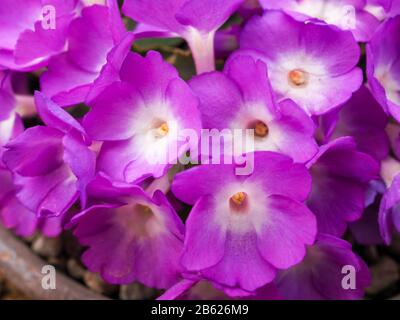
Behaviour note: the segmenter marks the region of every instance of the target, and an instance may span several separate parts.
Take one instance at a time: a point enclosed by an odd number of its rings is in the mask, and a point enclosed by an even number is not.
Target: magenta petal
[[[42,25],[42,21],[37,21],[35,24],[34,30],[25,30],[20,36],[16,45],[15,52],[14,54],[16,63],[22,65],[32,63],[37,59],[42,60],[47,59],[53,55],[61,53],[64,49],[67,36],[67,29],[74,15],[70,14],[59,17],[56,20],[56,28],[47,30],[43,29]]]
[[[95,5],[93,6],[84,8],[82,11],[82,16],[73,21],[69,29],[69,40],[68,54],[70,61],[79,68],[88,72],[100,72],[101,68],[106,63],[106,56],[109,50],[114,44],[110,28],[104,27],[104,22],[107,22],[109,15],[108,7]]]
[[[88,148],[81,140],[76,138],[71,135],[66,135],[63,139],[64,155],[63,160],[69,167],[76,178],[78,179],[77,184],[77,189],[79,190],[81,198],[81,203],[83,208],[85,207],[86,199],[86,187],[89,182],[94,178],[95,173],[96,157],[95,153]]]
[[[309,247],[306,258],[299,264],[281,273],[278,277],[276,284],[280,293],[287,299],[291,300],[302,299],[306,300],[310,299],[319,300],[350,300],[363,298],[364,290],[370,283],[370,277],[368,268],[364,262],[355,254],[351,250],[351,245],[345,241],[328,235],[320,234],[315,245]],[[347,290],[342,287],[342,281],[345,275],[341,272],[345,266],[349,266],[353,267],[356,273],[356,288]]]
[[[91,110],[84,118],[83,124],[89,135],[95,140],[111,141],[129,139],[135,134],[135,128],[132,120],[134,119],[138,109],[145,108],[142,96],[132,85],[126,82],[115,82],[107,87],[91,104]]]
[[[204,0],[200,1],[196,0],[186,0],[175,16],[181,24],[193,27],[201,32],[205,33],[214,31],[219,28],[244,1],[245,0]]]
[[[40,79],[41,89],[44,94],[52,99],[56,103],[62,106],[72,105],[79,103],[85,99],[90,89],[90,83],[96,79],[97,73],[86,71],[77,67],[70,62],[67,54],[62,54],[50,60],[48,70],[41,75]]]
[[[21,175],[28,176],[37,176],[48,173],[61,166],[62,162],[63,151],[61,142],[63,136],[61,132],[55,129],[48,127],[37,126],[29,129],[24,132],[16,138],[11,141],[6,147],[8,150],[4,153],[3,160],[9,169]]]
[[[174,300],[178,298],[186,292],[196,284],[197,282],[193,280],[183,279],[171,287],[165,292],[160,296],[156,299],[159,300]]]
[[[83,128],[73,117],[60,107],[51,100],[41,93],[37,91],[35,93],[35,103],[39,114],[43,122],[48,126],[59,130],[65,133],[71,133],[73,132],[79,134],[83,137],[86,137],[86,134]]]
[[[28,208],[38,214],[38,216],[59,216],[67,211],[72,205],[78,197],[78,193],[76,183],[76,178],[71,171],[66,165],[64,165],[46,175],[33,177],[15,176],[15,184],[22,188],[17,194],[17,198]]]
[[[189,84],[200,100],[200,108],[203,125],[206,128],[224,129],[227,125],[227,122],[234,117],[234,113],[238,111],[242,100],[240,91],[236,84],[225,75],[218,72],[212,72],[210,73],[202,74],[190,80]]]
[[[306,251],[305,245],[313,244],[317,231],[316,220],[314,214],[304,205],[283,196],[270,196],[267,201],[267,206],[266,211],[270,217],[269,221],[261,226],[258,242],[258,247],[265,260],[266,260],[276,267],[282,269],[288,268],[298,263],[304,258]]]
[[[257,238],[254,232],[245,234],[234,235],[230,233],[227,234],[224,256],[222,260],[214,266],[206,269],[201,272],[203,276],[212,281],[228,286],[233,287],[237,286],[248,291],[253,291],[270,282],[275,278],[276,273],[276,269],[266,261],[262,257],[257,249]]]
[[[193,208],[189,217],[186,223],[186,230],[185,243],[181,261],[182,265],[190,270],[199,270],[213,266],[219,262],[224,256],[227,233],[227,224],[220,225],[214,222],[214,213],[212,209],[215,205],[216,199],[211,196],[203,196],[196,204]],[[213,246],[213,250],[208,249]]]
[[[253,174],[246,180],[259,182],[263,188],[265,193],[269,195],[282,195],[290,196],[290,198],[299,201],[304,201],[309,195],[311,188],[311,177],[305,166],[302,164],[293,163],[292,159],[279,153],[269,152],[256,152],[254,162],[255,164]]]
[[[315,213],[317,218],[319,231],[337,236],[341,236],[344,232],[348,222],[354,221],[360,218],[365,206],[365,196],[369,185],[369,181],[376,179],[379,171],[379,165],[373,158],[366,154],[357,151],[355,143],[353,139],[349,137],[339,138],[326,145],[321,147],[320,151],[313,160],[309,163],[313,178],[313,187],[311,195],[307,202],[311,210]]]
[[[160,53],[153,51],[149,51],[145,58],[135,53],[129,53],[121,68],[120,75],[122,81],[128,82],[141,92],[146,103],[151,103],[161,101],[163,98],[170,81],[179,77],[177,70],[171,65],[164,61]]]
[[[230,182],[226,180],[229,175],[234,175],[234,165],[201,165],[196,167],[195,167],[177,174],[173,180],[172,191],[180,200],[192,205],[203,196],[212,194],[226,182]]]
[[[155,26],[160,29],[172,31],[176,33],[181,33],[185,28],[176,20],[175,15],[186,1],[187,0],[173,0],[169,1],[159,0],[154,0],[150,1],[146,0],[126,0],[124,2],[122,10],[124,14],[136,21],[150,25]]]
[[[380,106],[373,97],[366,87],[362,86],[342,108],[339,114],[339,118],[335,128],[328,139],[334,139],[338,137],[348,136],[352,136],[355,140],[360,151],[366,152],[378,160],[382,160],[388,155],[389,149],[389,143],[385,128],[388,121],[387,116]]]
[[[3,0],[0,5],[0,22],[1,26],[0,33],[0,47],[11,50],[13,49],[18,39],[19,35],[23,30],[32,28],[35,22],[36,18],[40,16],[42,9],[41,0]]]
[[[134,37],[134,35],[132,32],[128,32],[114,48],[108,53],[107,58],[107,63],[103,67],[98,78],[94,82],[90,90],[86,99],[86,103],[90,105],[91,103],[107,86],[120,79],[119,72],[126,57],[130,51]]]

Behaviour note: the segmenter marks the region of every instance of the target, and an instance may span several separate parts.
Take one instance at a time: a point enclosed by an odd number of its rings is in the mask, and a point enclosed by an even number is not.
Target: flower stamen
[[[269,132],[269,128],[268,127],[265,123],[261,121],[257,121],[254,126],[255,134],[257,137],[261,137],[262,138],[267,136]]]
[[[235,205],[240,206],[243,204],[246,199],[246,193],[244,192],[238,192],[234,194],[230,199]]]
[[[308,75],[307,74],[305,71],[299,69],[295,69],[291,71],[290,71],[288,75],[289,82],[293,85],[297,87],[299,87],[305,85],[307,82]]]
[[[157,128],[157,132],[160,136],[164,137],[165,136],[169,133],[169,127],[167,123],[165,122],[163,123]]]

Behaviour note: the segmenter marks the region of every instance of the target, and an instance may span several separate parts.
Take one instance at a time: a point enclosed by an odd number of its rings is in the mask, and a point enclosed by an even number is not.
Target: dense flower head
[[[368,268],[373,260],[368,257],[364,246],[389,245],[400,231],[400,2],[396,0],[88,0],[1,0],[0,5],[0,224],[23,238],[39,233],[49,237],[74,236],[82,247],[81,262],[88,271],[99,274],[106,283],[124,285],[136,282],[161,291],[159,299],[362,299],[371,279]]]

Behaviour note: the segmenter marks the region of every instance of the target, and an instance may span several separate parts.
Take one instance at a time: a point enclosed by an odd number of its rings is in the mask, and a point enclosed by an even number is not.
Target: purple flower
[[[299,264],[291,268],[280,273],[275,281],[279,292],[287,299],[294,300],[353,300],[363,298],[364,290],[370,283],[370,276],[368,268],[362,259],[352,252],[351,245],[347,242],[338,238],[329,235],[319,234],[316,244],[308,247],[305,259]],[[353,271],[355,272],[353,280],[346,281],[345,276]],[[343,284],[350,286],[345,288]],[[346,271],[344,274],[342,270]]]
[[[62,52],[65,46],[67,30],[69,25],[75,14],[75,10],[78,2],[77,0],[2,0],[0,3],[0,66],[10,69],[22,71],[29,71],[37,69],[47,64],[49,58]]]
[[[386,158],[389,152],[389,141],[385,129],[388,122],[387,116],[370,92],[364,85],[358,91],[353,94],[352,98],[339,109],[333,111],[334,115],[328,115],[334,118],[329,124],[327,129],[328,133],[325,141],[333,140],[339,137],[352,136],[356,142],[359,150],[368,154],[379,160]]]
[[[314,216],[303,203],[310,191],[311,179],[303,164],[293,164],[291,159],[281,154],[269,152],[255,152],[254,157],[254,170],[250,176],[239,176],[235,174],[235,165],[201,165],[178,174],[173,181],[172,191],[180,200],[194,206],[186,222],[186,231],[184,247],[181,263],[190,272],[197,272],[204,278],[228,288],[245,290],[251,292],[273,280],[278,269],[286,269],[301,261],[305,254],[305,245],[313,243],[316,232],[316,222]]]
[[[17,190],[15,184],[14,186],[11,172],[6,169],[0,168],[0,220],[5,227],[13,230],[18,236],[28,237],[33,235],[38,229],[45,235],[49,237],[57,236],[62,232],[61,223],[61,219],[58,217],[42,218],[38,218],[35,213],[31,211],[20,203],[16,196]]]
[[[197,73],[215,70],[214,51],[214,39],[215,33],[238,7],[245,1],[243,0],[171,0],[167,1],[163,0],[125,0],[123,7],[123,12],[136,21],[146,25],[142,29],[152,30],[152,29],[163,35],[167,34],[184,38],[188,43],[192,51],[196,65]],[[157,32],[151,32],[147,31],[137,37],[156,36]]]
[[[381,177],[385,184],[387,189],[384,194],[381,201],[378,220],[381,234],[386,244],[390,244],[393,232],[396,231],[400,232],[400,162],[393,158],[389,157],[382,162],[381,171]]]
[[[400,16],[389,19],[381,25],[370,41],[367,46],[367,72],[369,84],[374,95],[377,100],[386,111],[398,120],[400,120]]]
[[[379,25],[379,20],[366,9],[366,0],[259,0],[264,9],[281,9],[295,18],[300,21],[322,21],[328,24],[334,25],[343,30],[348,30],[352,32],[357,41],[368,41],[376,29]]]
[[[3,161],[14,174],[14,183],[20,188],[16,196],[22,204],[39,216],[48,215],[61,215],[67,211],[80,195],[84,207],[86,184],[93,178],[95,165],[95,155],[84,142],[85,132],[77,121],[38,91],[35,95],[36,104],[40,117],[48,126],[38,126],[28,129],[11,141],[6,146],[7,150],[3,153]]]
[[[315,127],[313,122],[303,110],[290,100],[282,101],[279,105],[275,100],[268,78],[267,68],[264,63],[249,56],[239,56],[226,64],[223,72],[213,72],[200,75],[190,81],[190,85],[200,100],[200,108],[204,128],[221,130],[226,129],[242,129],[244,133],[246,129],[254,129],[254,149],[248,146],[245,152],[262,151],[278,151],[291,157],[297,162],[305,162],[315,155],[317,151],[317,145],[313,137]]]
[[[312,191],[307,203],[309,207],[315,214],[317,218],[319,232],[339,236],[343,235],[347,227],[347,223],[358,220],[361,216],[365,206],[365,198],[367,189],[370,181],[378,177],[379,169],[379,163],[370,156],[357,150],[355,141],[350,137],[341,137],[321,147],[319,153],[306,165],[310,168],[313,180],[312,183]]]
[[[157,190],[151,198],[139,186],[116,186],[103,177],[100,176],[89,185],[88,190],[89,195],[98,199],[100,203],[92,206],[72,219],[72,223],[78,224],[74,232],[81,244],[88,247],[82,257],[83,262],[91,271],[100,273],[105,280],[111,283],[124,284],[137,280],[148,286],[159,288],[168,288],[177,282],[180,278],[181,268],[179,264],[179,258],[183,245],[184,225],[162,192]]]
[[[256,16],[249,21],[243,30],[240,41],[240,47],[246,52],[264,61],[267,65],[272,86],[279,99],[289,98],[293,100],[308,113],[312,115],[321,115],[337,107],[348,100],[351,96],[360,86],[362,82],[362,74],[360,69],[356,67],[360,54],[360,49],[350,32],[342,31],[333,26],[300,22],[279,11],[267,11],[262,17]]]
[[[124,62],[119,74],[121,81],[112,83],[91,103],[91,109],[84,119],[83,124],[89,135],[95,140],[104,141],[100,152],[97,169],[116,179],[132,183],[141,181],[151,176],[158,178],[164,175],[171,166],[176,163],[178,158],[188,150],[191,142],[181,135],[182,130],[193,129],[198,137],[201,125],[198,109],[198,101],[187,84],[180,78],[174,67],[163,61],[161,55],[156,52],[149,52],[145,58],[131,52]]]
[[[118,69],[130,48],[133,40],[133,35],[126,32],[115,0],[109,0],[109,7],[97,5],[84,8],[80,16],[72,21],[68,31],[68,47],[66,52],[51,59],[49,63],[48,70],[41,76],[40,81],[41,87],[44,94],[52,99],[56,103],[62,106],[77,104],[85,101],[93,84],[99,77],[103,70],[103,77],[111,77],[115,74],[110,75],[110,69],[114,68]]]

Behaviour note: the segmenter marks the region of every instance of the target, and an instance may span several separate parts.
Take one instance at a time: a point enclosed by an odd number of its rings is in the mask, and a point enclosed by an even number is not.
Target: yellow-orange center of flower
[[[243,204],[243,203],[246,199],[246,193],[244,192],[237,192],[230,198],[233,203],[239,206]]]
[[[296,86],[301,86],[307,83],[307,73],[299,69],[296,69],[289,72],[288,76],[290,83]]]
[[[254,126],[255,134],[258,137],[265,137],[267,136],[269,132],[269,128],[268,127],[265,123],[261,121],[257,121]]]
[[[157,133],[161,136],[166,136],[169,132],[169,127],[167,123],[165,122],[161,124],[157,129]]]

